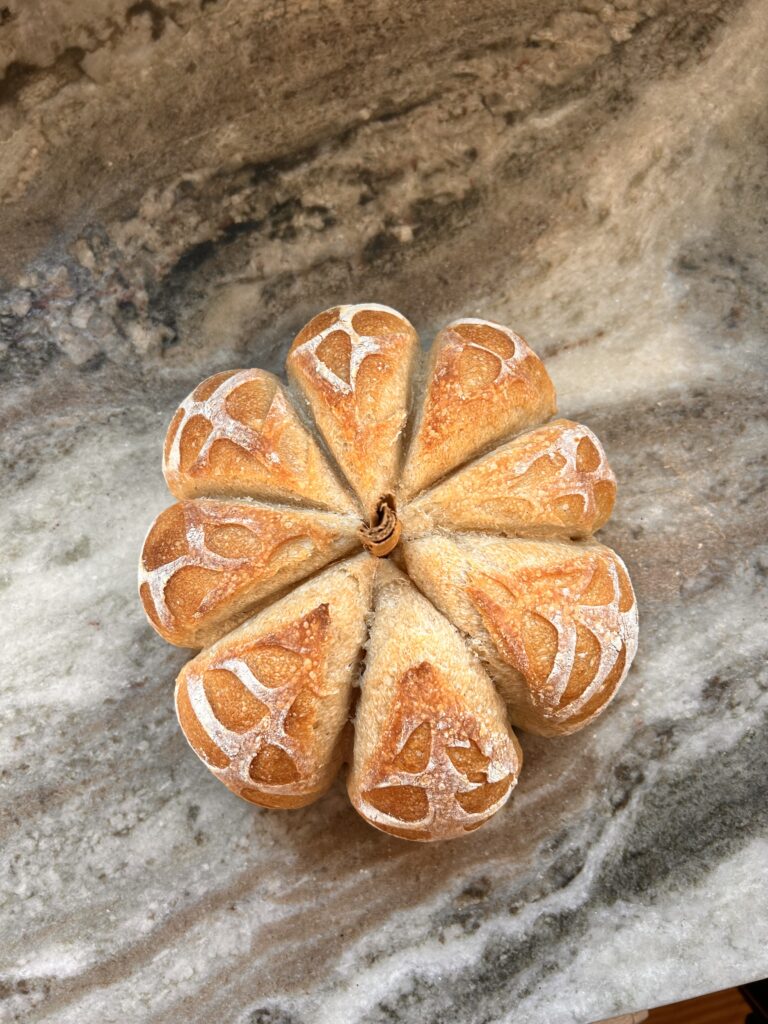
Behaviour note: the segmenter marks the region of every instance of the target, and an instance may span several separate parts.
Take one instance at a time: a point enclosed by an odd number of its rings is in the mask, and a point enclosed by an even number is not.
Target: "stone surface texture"
[[[582,1024],[768,974],[766,743],[766,349],[768,330],[768,7],[765,0],[435,0],[0,0],[0,355],[2,451],[0,842],[0,1021],[61,1024],[222,1021],[226,1024]],[[522,736],[527,766],[509,806],[480,833],[449,845],[415,846],[374,832],[352,812],[340,785],[315,806],[288,814],[257,810],[227,793],[189,751],[173,717],[172,681],[187,655],[164,644],[144,621],[136,596],[135,566],[145,527],[168,500],[159,468],[163,432],[177,402],[203,375],[236,365],[279,369],[292,335],[311,314],[338,301],[390,303],[411,318],[427,343],[441,324],[463,313],[509,322],[548,361],[564,416],[585,420],[602,438],[621,485],[616,515],[600,537],[624,556],[636,587],[641,615],[641,651],[619,698],[591,730],[556,741]]]

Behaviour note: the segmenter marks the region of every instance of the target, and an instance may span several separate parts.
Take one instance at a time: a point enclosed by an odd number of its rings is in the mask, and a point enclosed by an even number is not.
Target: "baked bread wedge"
[[[456,838],[479,827],[503,806],[516,782],[522,762],[521,748],[508,724],[502,702],[479,662],[468,650],[457,630],[415,589],[407,577],[382,560],[374,586],[374,614],[355,722],[355,745],[347,789],[354,807],[371,825],[397,836],[420,841]]]
[[[476,530],[512,536],[574,539],[587,537],[603,526],[610,516],[617,496],[615,479],[599,440],[587,427],[567,420],[558,420],[517,437],[459,470],[409,503],[403,511],[403,533],[407,537],[443,529],[451,531]]]
[[[614,696],[631,663],[637,648],[637,605],[624,563],[612,550],[594,542],[571,544],[561,542],[501,538],[478,534],[451,535],[433,533],[403,543],[405,565],[412,580],[463,634],[469,647],[478,654],[506,702],[511,723],[523,730],[547,736],[571,733],[597,716]]]
[[[556,410],[555,390],[544,366],[522,337],[502,325],[475,318],[464,318],[453,322],[439,332],[430,350],[423,394],[417,410],[411,443],[398,492],[399,502],[403,503],[468,460],[514,434],[549,418]]]
[[[377,303],[337,307],[320,314],[302,329],[293,342],[286,361],[289,376],[306,401],[322,436],[361,502],[366,516],[372,514],[382,496],[391,493],[396,485],[411,397],[411,378],[419,353],[419,341],[413,326],[397,311]]]
[[[366,554],[338,563],[283,597],[186,665],[176,683],[176,707],[180,725],[189,743],[213,774],[236,794],[249,801],[269,808],[294,808],[313,802],[329,788],[339,768],[348,736],[351,699],[366,636],[366,620],[370,607],[374,563]]]
[[[315,506],[344,513],[357,512],[356,502],[337,478],[308,428],[303,425],[286,391],[274,375],[258,369],[244,369],[216,374],[201,383],[180,405],[169,426],[164,447],[163,470],[169,491],[180,500],[202,496],[245,497]]]
[[[160,514],[150,528],[142,550],[139,573],[140,594],[146,614],[161,636],[178,646],[201,647],[217,639],[244,620],[262,600],[358,547],[356,517],[317,511],[275,507],[252,501],[198,499],[177,503]]]

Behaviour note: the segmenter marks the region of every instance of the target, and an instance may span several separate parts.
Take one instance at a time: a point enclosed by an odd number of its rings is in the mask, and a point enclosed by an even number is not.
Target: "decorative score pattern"
[[[515,376],[525,360],[535,355],[523,338],[510,329],[479,318],[462,318],[447,325],[442,333],[445,340],[434,374],[434,379],[437,385],[449,378],[455,385],[459,394],[465,398],[472,397],[478,392],[499,384],[506,377]]]
[[[422,662],[408,670],[395,684],[397,700],[380,741],[380,749],[394,754],[370,765],[361,783],[363,805],[367,819],[388,831],[412,839],[429,840],[437,830],[444,835],[471,831],[478,827],[504,803],[517,770],[515,752],[506,735],[494,735],[456,699],[452,699],[436,668],[428,662]]]
[[[613,509],[616,493],[615,478],[599,441],[591,431],[582,425],[562,420],[522,435],[462,469],[412,502],[406,514],[406,536],[416,536],[437,526],[457,530],[482,530],[513,535],[583,537],[604,525]]]
[[[406,319],[388,307],[375,304],[341,306],[315,318],[306,329],[309,337],[295,345],[293,350],[297,360],[308,362],[313,372],[336,392],[350,396],[355,390],[363,361],[370,356],[383,353],[395,343],[401,332],[409,332],[413,329]],[[392,320],[390,333],[382,333],[382,322]]]
[[[354,511],[354,503],[336,479],[313,437],[302,423],[275,376],[257,369],[217,374],[203,382],[181,404],[169,427],[164,448],[164,472],[169,488],[177,497],[186,498],[215,494],[297,501],[341,511]]]
[[[284,583],[292,582],[355,547],[355,522],[331,513],[275,508],[255,503],[199,499],[179,503],[163,512],[153,524],[146,539],[139,569],[140,593],[146,612],[155,627],[170,641],[185,646],[199,646],[214,639],[246,617],[249,607]]]
[[[554,388],[541,361],[522,338],[507,328],[476,318],[464,318],[447,325],[436,337],[429,360],[424,393],[402,477],[400,492],[402,500],[410,499],[466,461],[512,435],[547,418],[555,412]]]
[[[618,686],[637,649],[637,608],[625,568],[617,556],[589,550],[576,559],[566,559],[547,566],[531,565],[508,575],[479,573],[468,580],[467,592],[506,661],[524,677],[532,703],[543,708],[550,719],[573,722],[581,716],[588,717],[594,706],[602,706],[604,696]],[[498,587],[502,589],[506,601],[493,599]]]
[[[210,609],[217,601],[217,586],[231,586],[232,574],[244,569],[257,553],[264,551],[259,535],[253,528],[253,520],[231,505],[184,503],[169,508],[153,525],[147,541],[156,540],[153,547],[146,545],[139,571],[139,584],[148,614],[168,631],[173,629],[176,617],[181,610],[181,601],[177,595],[178,587],[168,588],[173,579],[188,570],[190,578],[206,583],[200,600],[193,611],[201,608]],[[243,542],[238,549],[232,543],[237,536]],[[248,531],[246,539],[234,531]],[[223,575],[227,570],[230,574],[229,580]]]
[[[330,767],[317,761],[312,736],[318,705],[329,693],[324,667],[329,635],[329,611],[326,603],[279,631],[221,652],[206,667],[190,671],[181,679],[177,691],[177,709],[196,750],[220,780],[244,798],[276,806],[296,806],[312,797]]]
[[[257,369],[218,374],[206,381],[181,403],[168,433],[165,461],[168,471],[192,470],[208,462],[215,443],[225,440],[239,447],[264,464],[281,462],[276,443],[279,438],[272,440],[269,419],[281,421],[285,413],[285,407],[273,410],[272,406],[282,398],[274,381],[270,380],[264,372]],[[240,405],[247,418],[236,418],[229,406],[230,399],[246,384],[253,385]],[[186,438],[190,441],[182,458],[182,441]]]

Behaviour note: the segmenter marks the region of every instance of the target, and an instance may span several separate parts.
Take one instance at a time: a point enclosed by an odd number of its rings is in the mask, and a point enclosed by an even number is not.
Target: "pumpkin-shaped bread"
[[[158,515],[146,539],[140,561],[140,596],[151,624],[170,643],[205,649],[182,669],[175,688],[178,718],[188,742],[211,771],[238,796],[265,807],[294,809],[323,795],[345,761],[350,801],[367,822],[398,837],[423,841],[458,837],[476,829],[504,804],[517,780],[523,758],[511,726],[549,737],[574,732],[596,717],[614,696],[637,651],[637,607],[622,559],[591,538],[612,513],[616,483],[599,441],[586,426],[554,417],[556,394],[543,364],[522,338],[504,326],[473,318],[457,320],[439,332],[424,363],[414,327],[394,309],[367,304],[333,308],[316,316],[295,338],[286,361],[293,394],[271,374],[254,368],[217,374],[200,384],[175,412],[164,447],[164,475],[177,503]]]

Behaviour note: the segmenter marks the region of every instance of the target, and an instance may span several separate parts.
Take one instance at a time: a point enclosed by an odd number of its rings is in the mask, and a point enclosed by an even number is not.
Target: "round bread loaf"
[[[401,838],[424,842],[468,835],[493,816],[508,799],[521,771],[522,753],[512,727],[546,736],[566,735],[594,720],[614,697],[637,650],[637,605],[625,565],[615,553],[591,538],[613,512],[617,484],[598,438],[585,426],[555,416],[555,390],[543,364],[522,338],[505,326],[474,318],[458,319],[439,332],[425,360],[414,327],[397,311],[374,303],[335,307],[315,317],[297,334],[286,359],[293,395],[272,375],[254,368],[217,374],[196,387],[171,419],[164,449],[164,474],[177,503],[159,514],[146,537],[139,568],[139,593],[150,624],[170,643],[205,649],[183,668],[176,685],[177,717],[190,745],[209,770],[239,797],[268,808],[296,808],[320,798],[345,763],[351,804],[372,826]]]

